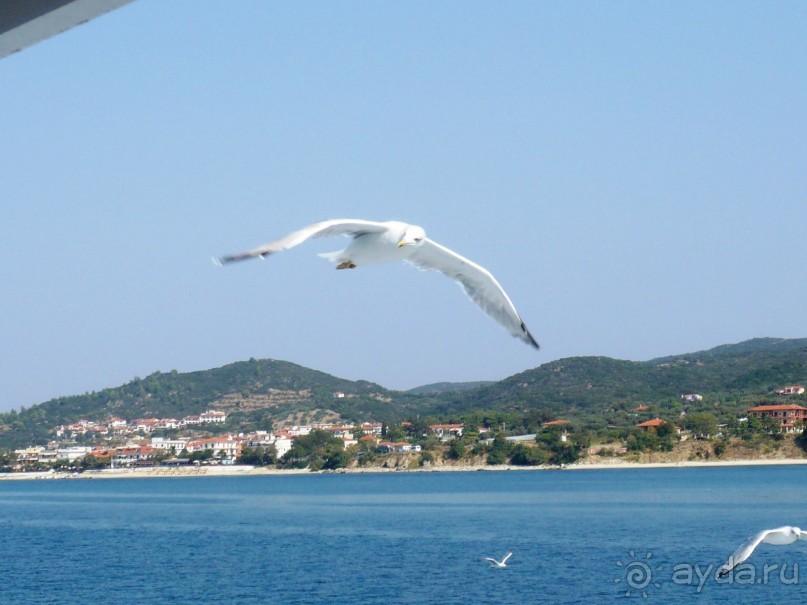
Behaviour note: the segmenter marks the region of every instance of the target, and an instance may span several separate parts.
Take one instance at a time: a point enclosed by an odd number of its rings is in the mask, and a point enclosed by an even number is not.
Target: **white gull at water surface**
[[[513,553],[509,551],[500,561],[490,557],[486,557],[485,560],[491,562],[491,567],[500,568],[506,568],[506,563]]]

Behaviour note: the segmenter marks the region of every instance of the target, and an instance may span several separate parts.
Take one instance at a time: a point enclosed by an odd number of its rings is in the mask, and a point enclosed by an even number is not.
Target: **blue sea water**
[[[566,471],[373,474],[41,481],[0,481],[0,604],[301,604],[324,603],[396,604],[625,603],[753,603],[800,604],[807,601],[807,542],[758,548],[745,575],[717,583],[714,573],[739,544],[758,530],[787,524],[807,526],[807,466]],[[510,550],[514,553],[505,569],[490,568],[483,557],[500,557]]]

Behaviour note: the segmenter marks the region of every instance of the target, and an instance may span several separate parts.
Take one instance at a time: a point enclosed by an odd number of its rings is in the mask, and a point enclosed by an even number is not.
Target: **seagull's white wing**
[[[514,553],[510,552],[502,559],[502,564],[506,563],[508,559],[512,556],[512,554]]]
[[[258,257],[264,257],[296,246],[313,237],[321,237],[339,235],[346,235],[355,237],[363,233],[378,232],[386,231],[387,227],[384,223],[354,219],[333,219],[319,222],[311,225],[256,248],[237,254],[220,257],[214,260],[220,264],[243,260]]]
[[[493,558],[487,557],[484,559],[491,562],[491,563],[498,564],[499,562]]]
[[[418,267],[424,269],[436,270],[457,281],[469,297],[487,313],[503,326],[514,336],[537,348],[538,344],[529,331],[505,292],[490,272],[483,267],[431,240],[425,239],[421,245],[413,249],[407,260]]]
[[[750,556],[760,543],[762,543],[768,535],[777,530],[763,530],[748,539],[744,544],[740,546],[721,569],[719,573],[720,576],[727,574],[727,573],[750,557]]]

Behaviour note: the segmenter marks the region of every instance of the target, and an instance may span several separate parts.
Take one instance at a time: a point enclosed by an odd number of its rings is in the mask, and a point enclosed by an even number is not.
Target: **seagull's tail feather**
[[[327,252],[318,254],[318,256],[336,264],[345,259],[341,258],[343,251],[339,250],[340,251]]]

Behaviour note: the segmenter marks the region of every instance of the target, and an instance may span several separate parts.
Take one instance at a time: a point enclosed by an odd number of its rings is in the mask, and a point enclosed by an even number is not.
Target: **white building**
[[[193,440],[187,443],[186,448],[189,453],[212,450],[217,457],[221,452],[224,452],[224,457],[231,458],[237,457],[240,452],[241,446],[241,441],[233,438],[232,435],[224,435],[206,439]]]
[[[365,422],[360,425],[360,430],[366,434],[370,434],[378,436],[381,436],[383,429],[383,424],[379,422]]]
[[[383,451],[393,453],[401,453],[420,452],[422,448],[420,445],[415,444],[411,444],[407,442],[382,442],[377,446]]]
[[[63,460],[73,461],[83,457],[90,453],[93,447],[79,446],[74,447],[58,448],[56,451],[56,459]]]
[[[188,439],[172,439],[160,437],[151,437],[151,447],[155,449],[170,451],[172,448],[177,455],[184,450],[188,442]]]
[[[160,419],[158,425],[157,425],[159,429],[176,429],[180,427],[180,423],[177,419],[169,418],[164,419]]]
[[[209,410],[199,416],[200,422],[203,423],[224,423],[226,420],[226,413],[221,411]]]
[[[461,437],[463,433],[464,424],[438,424],[436,425],[430,425],[430,429],[440,440],[445,441],[456,438]]]
[[[284,432],[282,433],[275,434],[274,443],[277,457],[279,458],[286,454],[292,448],[294,440],[294,436]]]

